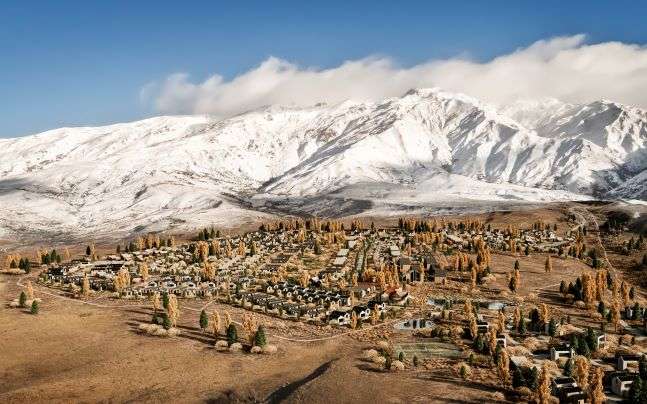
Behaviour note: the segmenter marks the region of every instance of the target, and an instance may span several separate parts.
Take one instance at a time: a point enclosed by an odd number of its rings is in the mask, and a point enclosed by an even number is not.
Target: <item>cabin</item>
[[[560,390],[559,395],[559,399],[560,403],[577,404],[585,404],[586,398],[586,393],[578,386],[573,387],[565,387]]]
[[[574,357],[575,353],[574,349],[570,345],[562,345],[554,346],[550,348],[550,359],[555,362],[561,358],[569,358]]]
[[[385,302],[379,302],[375,300],[370,300],[367,304],[367,305],[370,310],[377,311],[381,313],[387,310],[387,306]]]
[[[340,326],[349,324],[350,322],[350,312],[346,312],[335,310],[329,314],[328,320],[329,324],[338,325]]]
[[[576,381],[571,377],[555,377],[551,382],[551,386],[552,394],[559,398],[560,392],[563,388],[572,387],[577,387]]]
[[[618,354],[616,361],[616,369],[620,371],[625,371],[630,366],[637,366],[643,357],[640,355],[630,355]]]
[[[613,392],[615,394],[622,397],[627,397],[632,384],[633,384],[634,380],[637,375],[629,373],[623,373],[614,375],[611,379],[611,389]]]
[[[355,305],[352,309],[356,314],[358,318],[364,321],[369,319],[371,314],[371,310],[366,306],[360,305],[356,306]]]

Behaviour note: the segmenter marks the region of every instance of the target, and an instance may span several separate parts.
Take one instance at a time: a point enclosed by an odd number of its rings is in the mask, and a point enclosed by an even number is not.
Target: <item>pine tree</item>
[[[86,248],[86,256],[90,256],[92,252],[90,245],[89,244]]]
[[[172,327],[172,323],[170,318],[167,313],[162,313],[162,324],[164,329],[168,330]]]
[[[569,377],[573,375],[573,371],[574,363],[573,358],[569,358],[566,362],[564,366],[563,372],[565,376],[569,376]]]
[[[230,323],[227,329],[227,340],[229,345],[231,345],[237,342],[238,340],[237,331],[236,327],[234,323]]]
[[[30,313],[34,315],[38,314],[39,310],[39,305],[37,300],[33,300],[32,303],[30,311]]]
[[[254,340],[254,345],[256,346],[263,347],[267,345],[267,340],[264,328],[261,324],[259,326],[256,332]]]
[[[641,403],[646,401],[642,399],[645,395],[645,383],[640,377],[636,376],[631,384],[630,389],[628,394],[628,398],[631,403]]]
[[[527,387],[531,390],[536,391],[539,385],[539,377],[538,368],[535,366],[531,368],[531,369]]]
[[[27,296],[25,292],[23,291],[21,291],[19,298],[19,305],[22,309],[23,308],[26,306]]]
[[[512,382],[513,388],[517,389],[518,388],[523,387],[526,385],[526,381],[520,369],[521,368],[516,367],[514,372],[513,373]]]
[[[554,337],[556,333],[557,328],[555,320],[551,318],[548,327],[548,332],[549,336]]]
[[[207,314],[204,309],[200,312],[199,325],[203,333],[207,328],[209,322]]]
[[[519,334],[524,335],[526,334],[527,330],[526,322],[524,318],[522,317],[519,322],[518,329]]]

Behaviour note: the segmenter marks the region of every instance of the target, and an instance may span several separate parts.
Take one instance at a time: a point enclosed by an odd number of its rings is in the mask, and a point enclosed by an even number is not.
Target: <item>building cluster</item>
[[[40,281],[60,287],[69,287],[78,290],[86,283],[93,291],[116,291],[121,299],[142,299],[157,294],[173,294],[182,298],[215,298],[250,309],[289,318],[341,325],[383,318],[389,307],[406,305],[411,297],[404,286],[409,282],[440,282],[447,276],[430,250],[406,251],[407,233],[396,229],[381,231],[357,230],[332,233],[307,232],[302,229],[283,229],[270,231],[261,230],[231,237],[215,237],[176,246],[160,246],[108,255],[99,260],[92,260],[85,255],[64,263],[51,263]],[[385,266],[391,269],[392,279],[379,276],[385,272]]]

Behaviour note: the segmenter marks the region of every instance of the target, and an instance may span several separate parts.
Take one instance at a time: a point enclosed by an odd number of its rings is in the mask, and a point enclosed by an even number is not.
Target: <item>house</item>
[[[570,346],[565,344],[563,345],[554,346],[550,348],[550,358],[552,361],[556,361],[562,357],[569,358],[574,357],[575,353],[574,349]]]
[[[559,397],[560,393],[563,388],[572,387],[577,387],[577,383],[575,381],[572,377],[554,377],[551,383],[551,386],[553,395]]]
[[[635,374],[627,373],[621,373],[614,375],[611,379],[611,388],[614,394],[623,397],[627,396],[636,376]]]
[[[372,310],[378,311],[380,313],[386,311],[387,306],[385,302],[379,302],[375,300],[370,300],[367,304],[368,308]]]
[[[368,320],[370,317],[371,311],[367,306],[359,305],[352,308],[352,309],[356,314],[359,319],[364,320]]]
[[[599,349],[605,346],[606,342],[606,336],[605,334],[601,334],[596,337],[596,342],[598,350]]]
[[[507,346],[506,340],[506,336],[503,334],[497,334],[496,339],[496,343],[503,348],[506,348]]]
[[[486,333],[489,329],[489,325],[486,321],[478,320],[477,321],[477,332],[480,333]]]
[[[578,385],[574,387],[565,387],[560,389],[559,396],[560,403],[579,404],[585,404],[586,394]]]
[[[643,357],[640,355],[628,355],[618,354],[617,356],[616,369],[620,371],[626,370],[628,366],[637,366]]]
[[[445,280],[447,276],[447,271],[439,269],[434,269],[429,271],[427,280],[434,283],[443,283]]]
[[[330,313],[328,320],[329,324],[342,325],[346,325],[350,323],[350,312],[346,312],[335,310]]]

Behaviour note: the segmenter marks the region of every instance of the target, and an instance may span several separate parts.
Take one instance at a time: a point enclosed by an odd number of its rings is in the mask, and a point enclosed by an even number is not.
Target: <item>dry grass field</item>
[[[270,343],[278,346],[278,353],[271,355],[219,352],[213,348],[213,337],[200,331],[197,325],[200,310],[229,312],[235,321],[241,321],[244,310],[203,300],[181,301],[180,335],[170,339],[139,334],[137,327],[141,322],[150,322],[152,310],[148,303],[128,304],[105,297],[86,303],[50,295],[51,290],[38,286],[35,295],[42,299],[40,314],[32,315],[25,310],[8,308],[4,304],[17,297],[20,292],[18,276],[0,275],[0,324],[0,403],[111,402],[198,402],[221,403],[235,402],[336,403],[372,402],[399,403],[478,403],[517,399],[511,390],[502,390],[489,368],[474,368],[471,378],[463,381],[455,372],[460,359],[438,359],[398,372],[386,372],[362,357],[363,350],[374,347],[374,341],[382,336],[390,337],[393,343],[413,341],[412,336],[395,334],[390,323],[374,329],[351,332],[346,328],[319,327],[258,315],[258,320],[266,326]],[[574,325],[596,325],[587,313],[564,303],[558,292],[560,280],[571,281],[591,268],[577,260],[553,258],[553,271],[547,275],[544,270],[545,254],[516,255],[492,254],[492,268],[495,279],[487,282],[478,294],[516,300],[530,307],[543,301],[557,317],[572,316]],[[556,204],[540,209],[469,216],[501,228],[511,224],[524,228],[539,220],[557,224],[559,234],[570,227],[565,215],[571,204]],[[632,280],[640,279],[628,268],[635,257],[610,253],[609,257],[620,274]],[[521,286],[515,297],[508,290],[507,275],[520,260]],[[114,246],[102,245],[99,252],[113,252]],[[76,246],[72,252],[82,252],[86,246]],[[397,224],[389,220],[379,224]],[[586,243],[595,243],[592,237]]]

